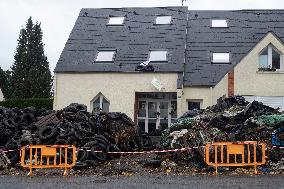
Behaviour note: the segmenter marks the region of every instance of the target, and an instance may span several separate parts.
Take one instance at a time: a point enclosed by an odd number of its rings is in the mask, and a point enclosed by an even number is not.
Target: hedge
[[[38,108],[53,109],[53,99],[49,98],[29,98],[27,99],[9,99],[4,101],[0,101],[0,106],[8,108],[13,108],[17,107],[18,108],[22,108],[33,107]]]

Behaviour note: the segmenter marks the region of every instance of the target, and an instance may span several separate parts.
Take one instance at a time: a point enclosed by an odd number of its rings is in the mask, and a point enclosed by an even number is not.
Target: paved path
[[[151,188],[163,189],[176,188],[181,189],[185,188],[190,189],[215,189],[219,188],[242,189],[246,188],[255,189],[284,189],[284,176],[278,175],[264,175],[254,176],[245,175],[241,176],[167,176],[123,176],[117,177],[113,176],[109,177],[83,176],[72,176],[65,178],[60,176],[52,177],[51,176],[45,177],[39,177],[35,176],[31,178],[26,176],[22,177],[18,176],[0,176],[0,189],[52,189],[54,188],[59,189],[70,189],[77,188],[88,189],[99,188],[122,189],[130,188],[131,189],[139,188],[144,189],[153,189]]]

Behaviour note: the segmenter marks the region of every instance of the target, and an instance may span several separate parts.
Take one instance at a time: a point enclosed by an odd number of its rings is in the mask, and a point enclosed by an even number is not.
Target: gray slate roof
[[[267,33],[271,31],[283,41],[284,41],[284,10],[242,10],[238,11],[189,11],[188,30],[187,41],[186,62],[184,78],[184,86],[190,86],[207,85],[214,86],[251,50]],[[224,65],[211,63],[211,52],[231,52],[231,64],[226,64]],[[229,28],[210,28],[211,24],[211,19],[227,19]]]
[[[137,65],[148,60],[149,49],[168,49],[168,63],[156,63],[154,66],[157,72],[184,72],[184,59],[187,21],[187,7],[163,7],[161,8],[123,8],[91,9],[82,9],[62,53],[55,69],[55,72],[134,72]],[[116,55],[113,63],[94,63],[97,53],[97,49],[103,49],[105,48],[116,49]],[[125,24],[122,26],[107,26],[108,20],[110,16],[125,16]],[[172,24],[168,25],[155,25],[155,19],[157,15],[168,15],[172,16]]]
[[[156,72],[184,72],[184,86],[215,86],[251,49],[269,32],[273,32],[280,40],[284,41],[284,10],[251,10],[229,11],[188,11],[188,7],[162,7],[160,8],[136,8],[82,9],[62,53],[55,69],[55,72],[134,72],[137,65],[142,62],[148,60],[149,50],[154,49],[167,49],[169,52],[167,63],[159,63],[153,64]],[[97,49],[103,49],[106,48],[117,49],[116,57],[113,63],[93,63],[97,53]],[[211,52],[231,52],[231,64],[211,64]],[[154,24],[154,20],[157,15],[171,15],[174,22],[170,25],[159,26]],[[124,26],[106,26],[109,16],[124,16],[126,17]],[[211,19],[227,19],[229,28],[211,28]]]

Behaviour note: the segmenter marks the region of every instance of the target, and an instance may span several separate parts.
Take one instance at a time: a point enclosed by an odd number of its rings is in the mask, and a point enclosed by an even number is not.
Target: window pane
[[[140,129],[140,131],[145,132],[145,119],[139,119],[138,121],[138,125]]]
[[[160,125],[159,129],[162,131],[168,128],[168,119],[161,119],[160,121]]]
[[[172,118],[176,118],[177,116],[177,101],[172,101],[171,104],[171,116]]]
[[[194,110],[195,109],[200,110],[200,105],[201,103],[200,102],[192,101],[188,101],[188,110]]]
[[[109,112],[109,105],[110,105],[108,101],[104,98],[103,97],[102,107],[102,111],[105,112]]]
[[[213,53],[213,63],[229,63],[230,59],[230,57],[229,53]]]
[[[98,97],[93,103],[93,112],[99,112],[100,110],[100,97]]]
[[[151,118],[156,118],[157,116],[156,114],[157,110],[157,102],[149,102],[148,105],[148,117]]]
[[[259,60],[259,67],[262,68],[268,68],[268,48],[266,47],[260,55]]]
[[[228,27],[227,20],[219,20],[215,19],[217,20],[212,20],[211,25],[211,27]]]
[[[153,134],[155,133],[156,129],[156,119],[149,119],[148,122],[148,133]]]
[[[150,51],[150,57],[149,61],[167,61],[167,51]]]
[[[160,117],[161,119],[166,118],[168,118],[168,102],[160,102]]]
[[[158,16],[156,19],[156,24],[170,24],[171,22],[171,16]]]
[[[280,69],[280,54],[272,48],[272,68],[279,69]]]
[[[109,20],[108,24],[111,25],[123,25],[124,21],[124,17],[110,17]]]
[[[139,102],[138,117],[146,117],[146,101],[141,101]]]
[[[113,61],[113,59],[115,51],[99,51],[97,56],[96,61]]]

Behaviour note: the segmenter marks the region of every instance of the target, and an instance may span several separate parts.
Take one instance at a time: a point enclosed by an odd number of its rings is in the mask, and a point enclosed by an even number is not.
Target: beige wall
[[[202,100],[201,108],[205,108],[214,104],[216,104],[218,98],[219,98],[225,95],[226,96],[227,96],[228,82],[228,75],[227,75],[214,87],[185,87],[183,90],[182,107],[182,113],[186,112],[188,107],[187,106],[187,101],[190,100]]]
[[[275,47],[284,55],[284,48],[283,43],[278,40],[272,33],[270,33],[264,37],[245,58],[236,66],[234,70],[235,76],[235,94],[244,95],[267,96],[284,96],[284,71],[268,72],[259,72],[258,69],[259,53],[267,46],[271,43]],[[284,68],[283,57],[282,59],[282,68]]]
[[[135,92],[158,92],[151,83],[151,82],[154,77],[158,79],[163,84],[165,88],[161,92],[177,92],[177,73],[56,73],[55,78],[54,109],[60,109],[74,102],[81,103],[87,105],[90,111],[90,102],[97,94],[101,92],[110,102],[110,111],[119,112],[124,112],[132,118],[134,113]]]
[[[0,101],[3,101],[4,99],[3,93],[2,92],[0,88]]]
[[[86,104],[90,111],[90,102],[100,91],[110,102],[110,111],[117,111],[124,112],[132,118],[134,111],[135,92],[159,92],[151,85],[151,80],[155,77],[163,83],[166,88],[161,92],[177,92],[177,96],[178,116],[187,111],[187,100],[202,100],[202,109],[215,104],[219,97],[228,95],[228,74],[214,87],[187,87],[177,90],[177,73],[69,73],[57,73],[55,76],[55,86],[54,109],[60,109],[74,102]],[[284,71],[270,72],[258,72],[258,60],[259,52],[271,43],[284,55],[284,46],[273,34],[269,33],[266,37],[259,42],[255,47],[234,69],[235,87],[235,94],[246,95],[269,96],[284,96]],[[282,63],[284,69],[284,63]]]

